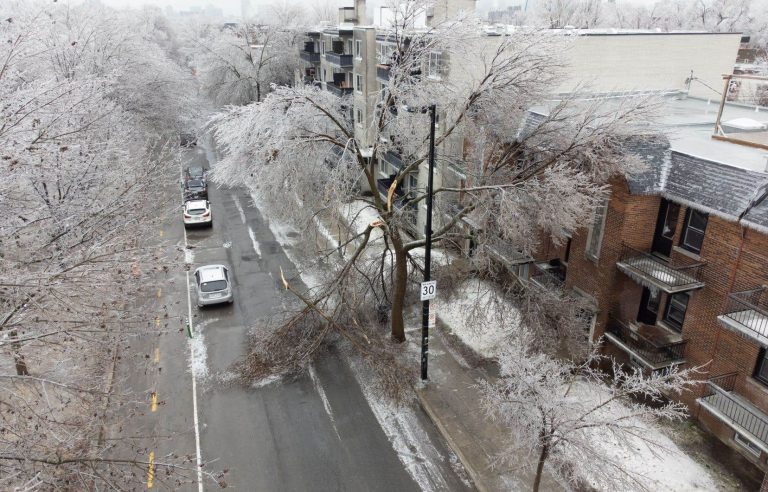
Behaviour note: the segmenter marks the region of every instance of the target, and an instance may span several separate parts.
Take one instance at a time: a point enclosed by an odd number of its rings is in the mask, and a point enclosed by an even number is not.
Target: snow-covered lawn
[[[658,426],[630,417],[631,426],[635,429],[634,435],[623,434],[625,441],[620,441],[605,427],[597,427],[585,430],[590,441],[605,449],[607,456],[613,456],[615,461],[623,469],[637,477],[648,490],[661,491],[683,491],[718,490],[715,482],[707,469],[695,461],[681,450]],[[571,391],[572,397],[584,403],[584,408],[594,408],[608,398],[609,393],[604,388],[585,384],[576,384]],[[609,422],[621,416],[630,415],[631,409],[619,401],[612,401],[597,411],[597,417]],[[583,476],[599,490],[606,489],[593,477]],[[627,490],[643,490],[640,486]]]
[[[513,331],[519,329],[520,321],[520,314],[516,307],[500,298],[497,294],[496,289],[493,285],[485,281],[473,279],[465,282],[457,288],[455,294],[449,299],[441,295],[441,290],[438,285],[437,310],[437,316],[461,341],[479,355],[490,358],[496,356],[505,337]]]

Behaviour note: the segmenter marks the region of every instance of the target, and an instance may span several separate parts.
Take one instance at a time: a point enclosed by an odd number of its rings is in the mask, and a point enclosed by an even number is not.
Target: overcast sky
[[[143,1],[139,0],[101,0],[106,4],[118,8],[139,7],[144,4],[156,6],[163,8],[170,6],[177,10],[186,10],[192,7],[204,7],[209,5],[219,8],[229,17],[239,17],[241,10],[241,0],[150,0]],[[478,9],[485,12],[490,8],[503,8],[510,5],[519,5],[526,0],[478,0]],[[308,6],[319,0],[250,0],[251,8],[257,10],[261,7],[276,3],[289,2]],[[653,4],[656,0],[624,0],[624,3]],[[353,6],[353,0],[330,0],[341,6]],[[368,3],[373,4],[379,3],[383,0],[369,0]]]

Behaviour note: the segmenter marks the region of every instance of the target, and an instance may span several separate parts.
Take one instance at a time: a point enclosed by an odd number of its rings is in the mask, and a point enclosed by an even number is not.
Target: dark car
[[[180,145],[184,147],[188,147],[195,146],[197,142],[197,136],[193,133],[188,132],[186,133],[180,133]]]
[[[185,182],[184,187],[184,197],[186,201],[191,200],[208,199],[207,185],[205,181],[201,179],[190,179]]]
[[[206,175],[205,169],[201,166],[191,166],[186,169],[186,180],[204,180]]]

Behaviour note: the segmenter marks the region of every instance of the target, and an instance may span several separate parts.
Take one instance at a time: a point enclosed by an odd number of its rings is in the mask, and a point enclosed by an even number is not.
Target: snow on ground
[[[590,441],[606,449],[606,454],[619,463],[624,470],[641,478],[648,490],[661,491],[692,491],[717,490],[717,486],[708,471],[684,452],[655,425],[645,423],[635,418],[630,422],[637,430],[636,434],[641,437],[629,436],[629,445],[622,444],[604,428],[597,427],[586,431],[592,435]],[[585,402],[585,407],[594,407],[608,398],[608,392],[605,388],[583,383],[574,385],[572,391],[573,397]],[[632,410],[619,401],[613,401],[596,411],[597,417],[609,420],[620,415],[629,415]],[[586,478],[599,490],[606,489],[588,475]],[[652,442],[658,445],[651,447],[645,442]]]
[[[185,263],[188,264],[193,264],[194,262],[194,250],[188,248],[184,250]]]
[[[207,350],[202,332],[195,330],[193,333],[193,337],[188,342],[191,350],[189,363],[190,369],[196,378],[199,380],[205,379],[208,375],[207,356]]]
[[[237,196],[233,195],[233,199],[236,207],[240,216],[241,220],[243,224],[246,224],[246,218],[242,205],[241,205]]]
[[[339,242],[333,235],[325,226],[319,218],[320,217],[314,216],[313,221],[318,230],[328,242],[332,248],[339,248]]]
[[[380,219],[378,212],[375,207],[361,200],[356,200],[346,204],[342,204],[339,208],[340,213],[346,218],[346,221],[352,231],[356,234],[360,234],[373,222]],[[372,232],[370,240],[374,241],[382,238],[382,232],[377,228]]]
[[[251,239],[253,248],[260,260],[261,254],[260,245],[256,238],[255,234],[253,230],[249,225],[248,228],[248,232]]]
[[[428,491],[448,490],[449,488],[436,464],[442,458],[418,419],[414,410],[406,402],[398,406],[376,392],[374,381],[375,377],[367,366],[361,361],[352,357],[348,357],[349,364],[356,379],[373,413],[391,444],[399,459],[408,472],[423,491]]]
[[[449,299],[441,295],[441,291],[438,285],[437,310],[437,315],[444,324],[466,345],[479,355],[490,358],[497,355],[503,339],[520,326],[520,312],[510,303],[505,301],[496,291],[495,287],[488,282],[474,279],[465,282],[457,288],[455,294]]]

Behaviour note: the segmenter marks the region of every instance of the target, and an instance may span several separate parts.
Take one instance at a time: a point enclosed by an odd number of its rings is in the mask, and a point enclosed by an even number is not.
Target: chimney
[[[367,17],[366,4],[366,0],[355,0],[354,2],[355,16],[357,20],[356,25],[369,25],[370,23]]]

